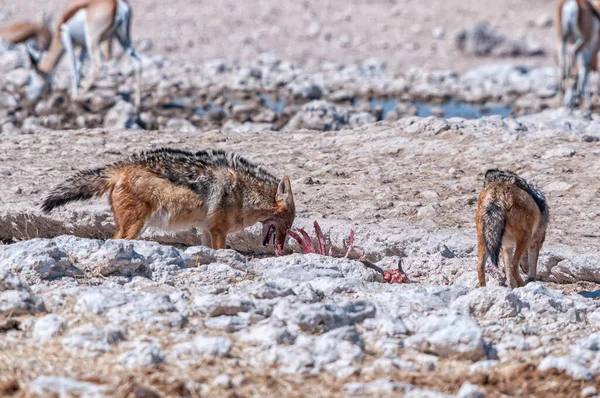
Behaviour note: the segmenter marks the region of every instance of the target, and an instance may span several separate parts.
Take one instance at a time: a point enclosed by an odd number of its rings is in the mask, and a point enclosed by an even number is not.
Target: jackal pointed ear
[[[288,176],[284,176],[278,185],[277,193],[276,197],[277,201],[285,202],[289,206],[294,205],[290,179]]]

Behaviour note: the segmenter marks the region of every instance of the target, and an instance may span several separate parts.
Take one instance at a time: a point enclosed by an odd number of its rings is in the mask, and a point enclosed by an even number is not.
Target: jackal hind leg
[[[530,247],[527,252],[528,256],[528,263],[527,278],[526,283],[533,282],[535,281],[537,273],[537,264],[538,260],[539,252],[535,247]]]
[[[111,195],[111,199],[115,220],[115,224],[118,225],[118,230],[115,235],[115,239],[136,239],[142,233],[148,219],[151,214],[152,209],[150,205],[140,201],[130,195],[126,190],[120,189],[115,189]]]
[[[124,239],[125,234],[125,230],[122,225],[123,225],[113,208],[114,220],[115,230],[115,234],[113,235],[113,239]]]
[[[528,249],[530,243],[528,239],[521,239],[517,240],[514,255],[510,264],[510,269],[511,283],[509,287],[521,287],[525,285],[520,275],[519,270],[519,265],[523,256]],[[515,284],[512,283],[514,280]]]
[[[506,267],[507,261],[507,256],[512,256],[511,248],[507,248],[501,247],[500,252],[502,260],[502,266],[494,267],[492,268],[494,277],[497,279],[500,286],[506,286],[507,280]],[[513,257],[508,257],[511,258]]]
[[[125,239],[129,240],[133,240],[138,238],[142,233],[146,224],[146,220],[144,218],[140,218],[133,223],[129,225],[126,231],[125,235]]]
[[[125,234],[126,232],[124,228],[120,226],[117,226],[117,222],[115,222],[115,234],[114,234],[112,239],[125,239]]]
[[[510,264],[512,263],[514,256],[514,247],[507,247],[502,249],[503,256],[503,268],[502,277],[503,279],[501,285],[504,286],[512,287],[517,283],[514,279],[510,270]]]
[[[123,227],[123,223],[122,219],[123,217],[122,212],[117,211],[118,207],[115,206],[114,200],[119,198],[114,198],[114,190],[111,190],[109,197],[109,203],[113,212],[114,224],[115,230],[115,234],[113,235],[113,239],[124,239],[125,234],[125,230]]]
[[[482,239],[478,239],[478,267],[477,265],[479,287],[486,287],[485,272],[485,266],[487,262],[487,257],[488,257],[486,252],[484,243],[483,243]]]
[[[223,232],[219,230],[210,230],[211,240],[213,249],[217,250],[226,248],[226,233]]]
[[[151,206],[147,204],[143,203],[139,203],[134,206],[128,207],[128,213],[126,217],[126,225],[124,225],[125,233],[125,239],[129,240],[136,239],[140,236],[145,228],[147,221],[151,214]]]

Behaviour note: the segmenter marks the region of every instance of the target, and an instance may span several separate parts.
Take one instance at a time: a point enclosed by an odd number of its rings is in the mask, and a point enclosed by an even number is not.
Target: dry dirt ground
[[[3,177],[1,183],[3,194],[0,201],[5,212],[39,213],[37,206],[45,194],[56,184],[76,170],[96,167],[119,160],[133,152],[166,146],[190,150],[221,148],[240,153],[272,170],[277,175],[289,175],[293,182],[298,217],[309,219],[327,219],[344,220],[350,225],[370,224],[398,232],[407,223],[431,230],[448,229],[474,234],[474,216],[484,171],[493,167],[512,169],[546,191],[552,213],[552,222],[548,231],[547,243],[578,246],[583,252],[596,251],[600,246],[598,222],[600,215],[600,183],[597,177],[600,148],[597,142],[584,142],[581,131],[569,132],[556,128],[549,113],[518,119],[531,131],[511,131],[500,117],[458,121],[430,118],[408,118],[393,122],[382,122],[357,129],[331,132],[299,131],[265,132],[241,134],[215,130],[202,133],[92,130],[86,131],[57,131],[40,135],[23,135],[4,139],[1,150]],[[100,210],[97,205],[78,204],[71,209],[91,208]],[[18,231],[5,232],[2,238],[18,237]],[[594,129],[600,122],[594,119],[589,128]],[[572,116],[572,123],[584,120],[579,117]],[[102,199],[103,208],[108,214],[109,208]],[[559,123],[570,123],[567,115]],[[49,236],[44,231],[37,236]]]
[[[484,170],[493,166],[513,169],[546,191],[553,214],[540,266],[545,281],[561,280],[564,276],[552,272],[552,263],[571,255],[562,252],[590,255],[597,265],[599,245],[598,212],[600,183],[597,178],[599,143],[583,141],[583,132],[596,129],[600,120],[560,110],[519,118],[519,129],[514,131],[514,120],[491,117],[474,120],[409,118],[393,122],[381,122],[356,129],[331,132],[301,130],[239,134],[215,130],[199,133],[102,130],[56,131],[38,135],[23,135],[4,139],[0,153],[3,177],[0,183],[3,239],[9,241],[71,233],[83,237],[108,238],[113,230],[106,200],[72,205],[48,218],[41,216],[37,206],[48,190],[75,170],[98,166],[122,158],[131,152],[164,146],[189,149],[222,148],[242,153],[280,175],[287,174],[292,178],[300,225],[318,218],[326,227],[330,221],[341,225],[344,233],[353,227],[357,232],[357,248],[376,260],[407,252],[406,272],[413,281],[428,285],[474,285],[474,212]],[[539,350],[502,352],[502,362],[492,371],[474,374],[469,372],[470,361],[442,357],[435,363],[435,372],[391,370],[336,378],[326,373],[316,376],[273,375],[276,370],[250,367],[248,354],[234,347],[227,360],[207,359],[190,368],[168,361],[149,370],[115,370],[113,363],[125,348],[120,347],[92,362],[65,355],[57,341],[34,349],[31,344],[19,345],[11,352],[4,351],[0,358],[12,376],[3,389],[26,395],[23,381],[42,374],[62,375],[105,386],[104,393],[121,397],[147,387],[169,396],[202,394],[201,386],[213,384],[208,391],[233,396],[305,396],[309,395],[330,396],[349,395],[349,385],[389,377],[396,383],[407,382],[420,389],[456,394],[466,380],[478,386],[488,397],[517,396],[546,396],[551,392],[572,398],[599,380],[576,379],[557,369],[537,371]],[[583,319],[575,323],[566,319],[559,320],[570,332],[560,333],[554,328],[553,343],[540,347],[541,352],[565,355],[573,343],[598,329]],[[131,325],[127,335],[159,337],[163,350],[169,350],[186,334],[149,332],[145,325]],[[582,301],[579,292],[598,292],[600,285],[589,282],[576,284],[547,283],[550,287],[564,292],[566,298]],[[231,366],[238,367],[245,383],[228,392],[212,382],[222,373],[231,373]],[[440,255],[432,252],[432,241],[441,237],[458,257],[435,268]],[[514,331],[513,326],[494,327],[495,321],[481,321],[491,342],[501,342]],[[60,281],[35,284],[37,292],[49,298],[55,282],[58,289],[65,284]],[[361,366],[369,367],[382,354],[366,350]],[[113,283],[87,276],[77,283],[93,286]],[[66,301],[59,303],[60,312],[72,308],[75,298],[61,292]],[[598,269],[589,264],[585,278],[598,282]],[[396,390],[366,390],[363,395],[387,395]],[[82,323],[81,315],[62,312],[75,325]],[[231,247],[244,251],[239,237],[231,240]],[[593,299],[584,300],[589,315],[596,305]],[[564,122],[574,126],[572,131],[562,130]],[[344,297],[361,297],[360,293],[340,294]],[[151,289],[172,289],[159,283]],[[33,363],[24,359],[30,357],[40,358]],[[28,317],[14,317],[25,324]],[[12,361],[16,351],[19,362]],[[402,383],[394,386],[402,392]]]
[[[254,60],[261,52],[272,52],[282,59],[294,61],[303,66],[316,66],[327,60],[338,64],[359,63],[370,57],[380,58],[386,62],[391,73],[401,73],[414,68],[421,68],[429,70],[446,69],[463,72],[480,65],[490,63],[490,59],[464,56],[457,51],[454,39],[457,32],[486,20],[514,40],[526,36],[542,44],[546,51],[546,57],[520,58],[519,63],[537,66],[555,65],[556,49],[556,35],[553,27],[540,27],[540,22],[553,18],[555,3],[544,0],[517,0],[495,1],[469,0],[432,0],[424,3],[418,0],[316,0],[281,2],[269,0],[246,1],[234,0],[175,0],[166,2],[158,0],[131,0],[134,10],[133,37],[137,39],[151,38],[154,44],[153,53],[167,55],[174,60],[198,62],[216,58]],[[65,4],[65,0],[21,0],[0,5],[1,12],[11,11],[6,20],[41,17],[43,12],[55,12]],[[442,28],[445,36],[440,39],[435,38],[432,30]]]
[[[33,122],[28,129],[7,129],[0,134],[0,242],[0,321],[0,395],[155,397],[151,390],[165,396],[364,396],[461,397],[552,396],[579,397],[600,384],[600,266],[600,141],[600,117],[582,111],[552,110],[516,118],[487,117],[474,120],[408,117],[337,131],[290,130],[272,131],[195,129],[148,131],[111,128],[68,130],[43,129]],[[394,75],[410,69],[463,71],[502,60],[464,56],[455,49],[454,34],[485,19],[515,40],[524,35],[543,44],[547,56],[517,59],[519,63],[546,67],[554,64],[554,31],[544,22],[554,14],[554,3],[540,0],[482,1],[309,1],[299,2],[251,1],[133,0],[135,40],[151,39],[154,47],[146,53],[169,57],[184,71],[183,60],[195,63],[220,58],[255,62],[258,53],[272,52],[282,59],[316,70],[329,60],[338,64],[361,63],[370,56],[382,59]],[[230,237],[229,246],[247,257],[228,251],[207,253],[199,264],[184,252],[201,243],[193,230],[171,235],[149,231],[143,238],[174,245],[56,237],[65,234],[105,240],[114,233],[107,199],[74,204],[47,217],[39,211],[40,201],[53,186],[79,169],[98,167],[138,151],[166,146],[190,150],[220,148],[240,153],[280,175],[290,175],[297,208],[296,226],[307,226],[318,219],[336,252],[345,252],[351,227],[357,233],[353,257],[363,255],[385,269],[401,259],[411,284],[381,284],[381,275],[357,261],[295,255],[273,258],[259,248],[256,227]],[[476,290],[474,216],[484,171],[491,167],[511,169],[546,192],[552,216],[540,262],[540,281],[513,291],[493,285]],[[41,16],[42,12],[59,10],[64,1],[23,0],[0,6],[0,22]],[[23,120],[20,98],[24,81],[11,91],[2,118]],[[225,353],[203,352],[194,341],[204,336],[225,338],[231,345]],[[377,308],[362,320],[344,306],[348,301]],[[309,327],[327,317],[340,321],[328,331]],[[310,319],[299,330],[297,313]],[[551,368],[542,371],[537,366],[548,358]],[[149,268],[127,271],[141,261]],[[146,355],[157,343],[159,355]],[[62,114],[58,104],[50,113]],[[113,96],[116,83],[106,88]]]

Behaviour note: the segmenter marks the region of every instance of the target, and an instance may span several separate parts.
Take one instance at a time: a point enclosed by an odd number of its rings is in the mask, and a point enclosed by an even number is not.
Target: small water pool
[[[417,107],[417,111],[416,116],[423,117],[435,116],[447,118],[458,117],[468,119],[476,119],[484,116],[497,115],[507,118],[511,111],[511,107],[506,105],[498,104],[472,104],[453,99],[441,104],[432,104],[424,102],[415,102],[411,104]],[[384,100],[374,99],[369,101],[369,104],[374,107],[381,107],[382,111],[382,119],[390,111],[395,109],[399,102],[397,99],[390,99]]]
[[[447,118],[458,117],[468,119],[476,119],[485,116],[498,115],[502,117],[508,117],[511,111],[511,106],[491,103],[485,104],[473,104],[454,99],[452,99],[444,103],[438,104],[433,104],[425,102],[420,102],[406,103],[406,106],[413,106],[417,108],[416,116],[423,117],[433,116]],[[287,104],[285,99],[275,96],[263,93],[259,95],[265,107],[272,110],[277,114],[281,114],[284,110]],[[396,108],[400,102],[396,99],[371,99],[368,104],[374,108],[382,108],[382,118],[385,118],[386,114]],[[221,107],[210,103],[202,107],[199,106],[194,108],[197,115],[206,116],[212,112],[221,111],[225,110]],[[171,103],[163,105],[163,109],[170,109],[175,108],[186,109],[183,99],[175,99]],[[351,106],[357,106],[360,100],[355,100]],[[233,104],[240,103],[237,101],[229,101]]]
[[[418,117],[438,116],[446,118],[457,117],[468,119],[475,119],[485,116],[498,115],[504,118],[509,116],[511,110],[510,106],[499,104],[472,104],[456,100],[454,99],[439,105],[433,105],[426,103],[414,103],[418,106],[417,115]],[[436,108],[444,113],[441,116],[437,111],[432,112]]]

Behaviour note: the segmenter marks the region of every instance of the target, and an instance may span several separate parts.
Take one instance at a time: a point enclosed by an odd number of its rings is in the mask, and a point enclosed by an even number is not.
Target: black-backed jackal
[[[543,193],[512,172],[500,170],[488,170],[485,175],[484,188],[479,196],[476,223],[478,239],[478,278],[480,286],[485,286],[485,266],[489,256],[494,266],[498,267],[499,255],[501,250],[507,278],[511,287],[524,285],[518,269],[522,259],[527,259],[523,267],[528,276],[528,281],[535,280],[539,253],[545,239],[546,230],[549,218],[549,209]]]
[[[207,150],[194,153],[165,148],[136,154],[125,160],[97,169],[80,171],[54,189],[43,202],[42,209],[46,213],[69,202],[99,197],[108,192],[116,229],[114,239],[136,239],[147,226],[176,230],[197,227],[204,231],[203,244],[216,249],[225,248],[227,233],[239,231],[260,221],[263,225],[263,242],[265,246],[272,242],[275,248],[283,249],[287,232],[291,227],[295,217],[295,206],[289,178],[285,176],[280,180],[261,167],[255,165],[238,155],[219,150]]]

